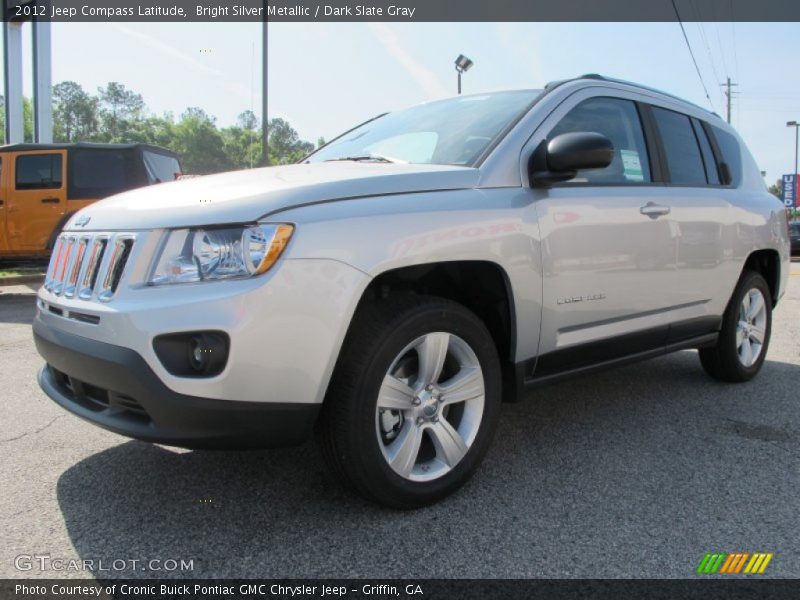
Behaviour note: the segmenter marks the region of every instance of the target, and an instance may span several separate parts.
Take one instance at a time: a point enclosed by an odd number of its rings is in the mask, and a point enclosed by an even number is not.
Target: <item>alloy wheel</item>
[[[399,353],[387,371],[380,389],[376,405],[376,432],[382,453],[389,466],[400,476],[411,481],[429,481],[440,478],[452,470],[466,455],[479,430],[484,410],[485,394],[484,376],[475,352],[462,338],[448,332],[431,332],[414,340]]]

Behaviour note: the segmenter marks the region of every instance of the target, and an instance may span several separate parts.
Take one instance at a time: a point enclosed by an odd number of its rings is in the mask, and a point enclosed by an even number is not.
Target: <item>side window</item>
[[[69,166],[68,189],[70,198],[91,199],[102,198],[135,187],[134,170],[132,154],[129,150],[84,149],[80,148],[70,151],[69,160]]]
[[[142,154],[146,170],[148,174],[149,183],[153,184],[177,180],[181,173],[180,165],[178,161],[175,157],[145,150]]]
[[[720,179],[715,157],[704,128],[698,120],[692,118],[692,123],[696,137],[700,145],[705,171],[707,180],[709,184],[716,185],[720,185]]]
[[[730,179],[724,183],[738,186],[741,181],[742,173],[742,165],[741,150],[738,140],[731,134],[715,126],[710,126],[719,147],[722,156],[723,164],[721,169],[724,173],[726,169]]]
[[[572,109],[551,131],[548,139],[570,132],[597,132],[609,138],[614,148],[614,157],[612,163],[603,169],[580,170],[570,183],[632,184],[652,181],[648,156],[644,136],[638,111],[634,102],[627,100],[612,98],[593,98],[582,102]]]
[[[690,120],[688,116],[669,110],[657,107],[651,107],[663,142],[671,183],[685,185],[703,185],[707,183],[705,170],[699,146]]]
[[[34,155],[23,155],[16,158],[16,189],[21,190],[44,189],[53,189],[62,187],[62,154],[36,154]]]

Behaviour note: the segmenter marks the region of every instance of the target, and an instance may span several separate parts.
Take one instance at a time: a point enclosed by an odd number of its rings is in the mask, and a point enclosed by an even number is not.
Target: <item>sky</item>
[[[476,64],[463,78],[464,93],[478,93],[498,89],[539,88],[551,80],[594,72],[657,87],[725,115],[725,101],[720,84],[729,76],[737,84],[731,119],[772,183],[794,167],[794,130],[786,127],[787,120],[800,120],[800,77],[796,76],[800,23],[685,23],[686,30],[704,82],[698,77],[678,23],[271,23],[269,33],[268,96],[270,117],[285,117],[307,141],[329,138],[377,114],[456,93],[456,75],[452,61],[462,52]],[[117,81],[142,94],[151,112],[180,114],[187,106],[198,106],[217,118],[218,125],[231,125],[242,110],[253,109],[259,114],[261,103],[261,25],[248,23],[53,23],[53,82],[73,80],[92,92],[109,81]],[[31,67],[26,52],[25,90],[30,95]],[[30,33],[24,32],[28,48]]]

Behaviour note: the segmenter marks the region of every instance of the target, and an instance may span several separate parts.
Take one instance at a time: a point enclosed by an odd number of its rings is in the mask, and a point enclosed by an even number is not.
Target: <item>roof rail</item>
[[[672,94],[656,88],[621,79],[608,77],[595,73],[589,73],[570,79],[558,80],[547,83],[544,89],[549,92],[563,84],[575,81],[588,79],[589,80],[601,81],[626,85],[648,91],[660,94],[693,106],[715,116],[720,119],[720,115],[713,111],[705,108]]]

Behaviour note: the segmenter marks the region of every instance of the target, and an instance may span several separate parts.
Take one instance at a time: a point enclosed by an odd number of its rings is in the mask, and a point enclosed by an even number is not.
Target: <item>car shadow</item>
[[[724,510],[760,528],[758,496],[772,485],[780,487],[788,467],[780,461],[798,461],[798,425],[770,417],[785,412],[794,402],[794,387],[784,384],[800,377],[798,365],[767,361],[757,383],[734,386],[714,382],[701,373],[695,352],[686,352],[541,388],[521,403],[505,405],[494,444],[477,475],[459,492],[435,506],[407,513],[374,506],[342,489],[328,472],[314,443],[291,449],[243,452],[183,451],[131,440],[88,457],[68,469],[58,478],[57,497],[71,541],[82,559],[193,560],[193,571],[154,572],[128,568],[102,576],[151,577],[422,577],[552,576],[573,563],[572,575],[611,576],[635,558],[644,574],[651,556],[655,573],[664,572],[659,550],[675,552],[673,545],[696,543],[675,534],[676,514],[690,507],[698,524],[716,509],[702,498],[718,496],[729,483],[731,466],[738,474],[752,456],[751,444],[759,445],[780,479],[771,485],[769,468],[750,486],[747,477],[738,483],[741,500],[727,498]],[[611,546],[616,554],[601,567],[575,563],[575,556],[607,552]],[[714,462],[699,459],[707,451],[719,457]],[[541,564],[531,564],[530,556],[541,557]]]

